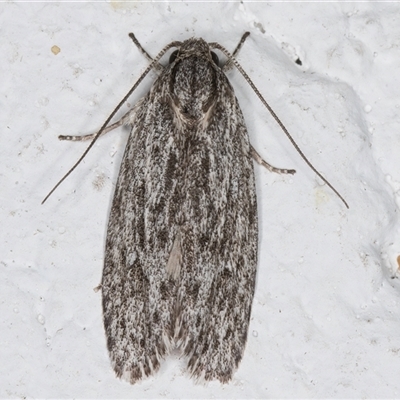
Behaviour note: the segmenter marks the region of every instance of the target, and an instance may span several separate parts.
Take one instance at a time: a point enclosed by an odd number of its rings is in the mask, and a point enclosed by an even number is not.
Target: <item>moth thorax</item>
[[[175,105],[181,114],[186,118],[198,121],[202,119],[214,102],[216,91],[216,72],[210,61],[205,58],[193,56],[183,60],[175,66],[173,86],[173,92]]]

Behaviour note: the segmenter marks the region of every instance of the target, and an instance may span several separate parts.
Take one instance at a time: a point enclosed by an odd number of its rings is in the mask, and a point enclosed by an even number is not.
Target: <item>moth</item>
[[[294,170],[275,168],[262,159],[250,143],[243,115],[233,89],[225,73],[233,66],[237,67],[275,118],[307,163],[343,199],[306,159],[285,128],[238,63],[235,57],[249,33],[245,33],[232,55],[218,43],[208,43],[198,38],[169,43],[153,60],[130,33],[131,38],[151,63],[96,135],[59,137],[65,140],[94,139],[88,149],[63,179],[70,173],[87,153],[99,136],[121,125],[130,125],[132,129],[126,147],[117,181],[108,224],[103,274],[101,283],[104,321],[108,350],[116,375],[134,383],[156,372],[161,362],[173,348],[179,348],[187,359],[187,367],[191,375],[199,379],[229,382],[242,359],[246,343],[255,287],[258,245],[258,221],[253,159],[273,172],[294,174]],[[116,123],[108,125],[115,113],[131,94],[149,71],[154,68],[160,72],[147,95]],[[170,48],[175,48],[166,67],[158,62]],[[223,65],[214,50],[218,50],[228,59]]]

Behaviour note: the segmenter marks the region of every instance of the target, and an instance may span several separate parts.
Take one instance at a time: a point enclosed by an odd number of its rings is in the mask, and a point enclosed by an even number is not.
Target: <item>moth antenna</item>
[[[239,71],[248,83],[264,105],[281,128],[288,138],[296,150],[300,155],[306,163],[333,191],[336,195],[340,198],[347,208],[349,208],[348,204],[336,189],[329,182],[311,163],[304,154],[295,141],[289,132],[273,110],[267,102],[254,84],[250,78],[235,58],[221,45],[218,43],[214,42],[209,44],[211,48],[216,48],[222,52],[232,63]],[[249,35],[244,34],[240,43],[235,51],[235,54],[240,49],[242,41]]]
[[[41,204],[44,204],[46,201],[58,187],[73,171],[81,162],[93,146],[108,124],[120,108],[127,100],[149,72],[158,62],[167,51],[172,47],[179,47],[181,44],[181,42],[174,41],[169,44],[162,49],[142,74],[136,82],[120,102],[112,112],[93,139],[89,146],[78,160],[68,172],[64,175],[47,195],[44,199]],[[134,42],[139,43],[133,34],[128,36],[135,38]],[[140,43],[138,48],[141,48]]]
[[[153,62],[154,60],[149,54],[143,47],[137,39],[133,33],[129,33],[129,36],[142,54],[146,57],[149,62]],[[161,65],[162,64],[157,63],[154,66],[155,69],[161,71],[165,68]]]
[[[245,41],[250,34],[250,32],[245,32],[241,38],[238,44],[233,52],[231,57],[236,57],[239,52],[241,49]],[[229,58],[225,65],[223,67],[223,71],[226,71],[232,68],[233,64],[231,58]]]
[[[245,41],[250,34],[250,32],[245,32],[242,37],[234,51],[233,50],[232,57],[236,57],[236,56],[242,47]]]

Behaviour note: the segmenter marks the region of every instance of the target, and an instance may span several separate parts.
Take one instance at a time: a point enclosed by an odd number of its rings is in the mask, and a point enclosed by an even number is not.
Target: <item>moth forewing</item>
[[[104,320],[110,355],[117,374],[134,382],[156,371],[171,346],[178,345],[188,358],[188,368],[192,375],[207,380],[218,379],[224,383],[230,379],[242,357],[246,340],[254,288],[257,258],[257,215],[254,176],[249,142],[243,116],[227,78],[210,54],[210,47],[201,39],[189,39],[181,44],[176,56],[158,77],[137,111],[121,166],[109,219],[102,287]]]

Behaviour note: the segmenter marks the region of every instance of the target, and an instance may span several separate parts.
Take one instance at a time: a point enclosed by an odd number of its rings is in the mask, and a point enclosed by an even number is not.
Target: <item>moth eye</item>
[[[177,57],[179,52],[179,50],[175,50],[171,55],[169,59],[169,64],[173,63]]]
[[[217,55],[215,55],[217,54],[211,51],[211,55],[214,62],[218,67],[219,65],[219,59]]]

